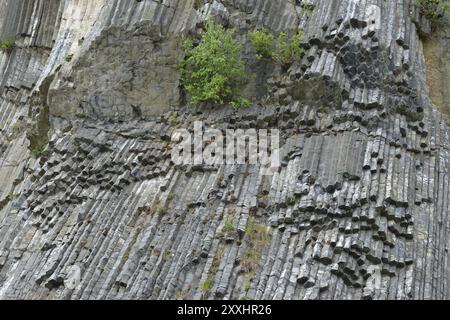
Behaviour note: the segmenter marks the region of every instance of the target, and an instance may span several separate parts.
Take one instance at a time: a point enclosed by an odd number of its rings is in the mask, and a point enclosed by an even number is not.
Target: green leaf
[[[210,102],[218,104],[228,103],[233,104],[237,103],[240,104],[241,98],[238,94],[239,88],[244,84],[246,79],[245,66],[240,56],[241,44],[233,39],[233,30],[227,30],[221,25],[208,21],[206,25],[206,30],[198,46],[193,46],[192,40],[184,39],[182,45],[186,54],[185,60],[180,64],[181,72],[181,84],[188,94],[189,102],[193,104],[204,102]]]

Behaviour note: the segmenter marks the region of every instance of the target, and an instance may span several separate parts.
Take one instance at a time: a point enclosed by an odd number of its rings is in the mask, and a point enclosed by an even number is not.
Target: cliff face
[[[97,1],[81,0],[0,0],[0,38],[16,37],[14,50],[0,53],[0,298],[65,299],[166,299],[170,298],[305,299],[449,299],[449,138],[444,116],[436,110],[428,95],[425,66],[418,28],[426,33],[427,25],[410,1],[352,0],[314,0],[312,13],[305,9],[305,1],[273,0],[196,1],[192,0]],[[208,109],[185,107],[179,88],[178,64],[183,55],[180,45],[182,35],[198,33],[201,22],[210,17],[236,29],[236,36],[242,43],[249,70],[257,75],[246,88],[259,104],[239,111],[226,107]],[[199,120],[216,129],[239,128],[280,129],[283,160],[281,168],[271,175],[263,175],[259,165],[212,166],[176,166],[170,163],[170,137],[176,128],[190,128]],[[262,24],[273,32],[303,28],[305,55],[285,72],[275,66],[256,61],[246,33]]]
[[[424,42],[424,52],[427,69],[427,81],[431,100],[436,105],[439,110],[447,116],[447,124],[450,123],[450,93],[448,89],[448,84],[450,80],[450,26],[445,26],[447,27],[437,30],[431,37],[427,37]]]

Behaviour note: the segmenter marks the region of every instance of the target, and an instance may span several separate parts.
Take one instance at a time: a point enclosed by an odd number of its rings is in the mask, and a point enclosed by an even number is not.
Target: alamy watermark
[[[172,162],[176,165],[220,165],[224,164],[229,165],[241,165],[245,164],[254,165],[259,165],[266,170],[266,174],[271,174],[280,167],[280,133],[278,129],[262,129],[258,130],[254,129],[226,129],[224,134],[221,130],[213,128],[205,128],[202,121],[196,121],[192,132],[185,128],[175,130],[172,136]]]

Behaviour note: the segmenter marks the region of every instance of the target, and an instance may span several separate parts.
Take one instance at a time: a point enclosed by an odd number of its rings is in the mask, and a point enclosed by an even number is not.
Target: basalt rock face
[[[14,1],[0,0],[0,38],[16,37],[16,47],[0,54],[0,298],[5,299],[428,299],[449,299],[449,195],[450,143],[445,118],[429,100],[420,35],[429,32],[429,26],[410,1],[352,0],[325,0],[305,1],[271,0],[198,1],[190,0],[96,0],[34,0]],[[183,57],[181,37],[199,34],[202,24],[208,17],[235,28],[250,72],[257,74],[246,88],[256,105],[238,110],[223,106],[212,109],[186,107],[179,86],[178,63]],[[203,126],[219,129],[280,129],[282,167],[268,176],[258,165],[175,166],[171,161],[171,135],[176,128],[193,128],[194,121],[203,121]],[[272,31],[303,29],[304,56],[287,70],[255,59],[246,32],[262,25]]]

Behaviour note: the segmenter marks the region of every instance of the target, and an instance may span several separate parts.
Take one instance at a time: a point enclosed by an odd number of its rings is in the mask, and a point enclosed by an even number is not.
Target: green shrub
[[[309,16],[313,13],[315,7],[314,4],[313,4],[309,2],[305,2],[304,4],[303,1],[301,7],[308,17]]]
[[[176,126],[178,123],[178,116],[176,112],[172,112],[168,119],[169,124],[172,126]],[[171,195],[173,194],[169,195],[169,197],[171,196],[172,198],[168,200],[173,200],[173,195]]]
[[[264,57],[273,57],[273,45],[274,37],[272,34],[268,33],[266,29],[262,27],[262,29],[254,31],[250,33],[250,40],[252,45],[256,51],[256,56],[258,60]]]
[[[247,223],[245,231],[248,245],[241,259],[241,266],[244,273],[251,274],[255,272],[261,257],[261,253],[263,249],[267,247],[270,243],[270,237],[266,226],[258,223],[251,217]]]
[[[434,27],[438,24],[442,23],[444,21],[449,19],[450,13],[450,2],[442,0],[415,0],[416,4],[419,6],[420,12],[425,17],[430,20]]]
[[[244,290],[247,294],[250,289],[251,287],[251,282],[247,279],[244,283]]]
[[[73,54],[69,54],[67,55],[66,55],[64,59],[65,59],[66,62],[70,62],[72,60],[73,56]]]
[[[40,143],[33,146],[29,146],[31,147],[31,152],[34,157],[35,158],[39,158],[45,150],[47,146],[47,143]]]
[[[274,40],[274,36],[265,29],[261,29],[250,33],[250,38],[252,45],[256,51],[256,57],[259,59],[263,57],[269,57],[273,59],[278,63],[285,67],[291,65],[296,59],[301,58],[302,53],[300,37],[304,34],[300,31],[291,37],[288,37],[284,31],[280,33],[276,40]]]
[[[274,59],[279,63],[285,66],[292,64],[296,60],[301,57],[302,52],[300,39],[303,34],[300,30],[295,35],[288,39],[285,32],[280,33],[276,41],[275,48]]]
[[[203,294],[204,294],[210,291],[214,284],[214,277],[211,275],[209,275],[206,280],[202,283],[201,290]]]
[[[3,51],[10,51],[14,48],[15,44],[15,40],[11,38],[7,38],[7,39],[0,40],[0,50]]]
[[[185,40],[183,44],[186,56],[181,65],[181,81],[182,85],[188,94],[189,102],[193,104],[204,102],[219,104],[228,103],[234,107],[244,106],[248,106],[251,102],[237,94],[240,88],[245,82],[246,78],[246,74],[243,61],[240,57],[241,45],[233,39],[233,31],[224,29],[221,25],[208,21],[206,25],[206,30],[198,46],[193,46],[192,40]]]
[[[224,232],[228,234],[230,234],[234,232],[234,227],[232,219],[232,217],[228,217],[227,219],[226,217],[225,223],[223,229]]]

